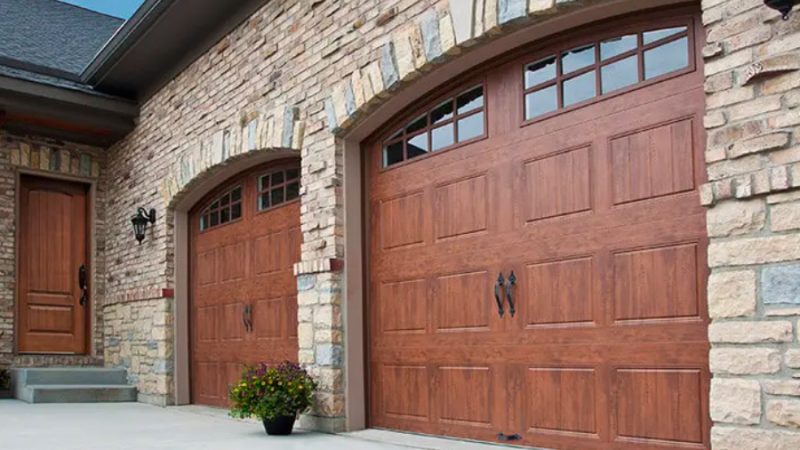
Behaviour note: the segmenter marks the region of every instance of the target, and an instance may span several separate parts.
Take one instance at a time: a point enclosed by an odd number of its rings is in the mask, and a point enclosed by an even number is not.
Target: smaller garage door
[[[229,387],[240,375],[244,365],[261,362],[276,363],[297,358],[297,306],[296,285],[292,267],[300,259],[299,161],[284,161],[251,170],[234,177],[198,204],[191,214],[191,389],[193,403],[220,406],[227,406]]]

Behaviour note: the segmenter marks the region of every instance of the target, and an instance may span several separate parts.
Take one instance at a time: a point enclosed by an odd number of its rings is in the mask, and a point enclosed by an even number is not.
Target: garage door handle
[[[252,317],[252,305],[245,305],[243,311],[243,323],[245,327],[246,332],[253,332]]]
[[[495,289],[494,293],[495,299],[497,304],[499,317],[503,318],[504,314],[503,301],[501,297],[501,289],[504,285],[505,280],[502,272],[499,275],[495,285]]]
[[[512,289],[516,282],[516,277],[513,271],[512,271],[508,279],[505,284],[505,289],[506,297],[508,301],[509,305],[509,312],[512,318],[514,316],[516,311],[514,302]]]

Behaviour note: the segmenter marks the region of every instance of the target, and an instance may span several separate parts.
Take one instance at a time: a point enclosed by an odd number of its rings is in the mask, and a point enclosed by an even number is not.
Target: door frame
[[[14,297],[13,347],[15,355],[66,355],[61,353],[33,353],[21,352],[19,348],[20,312],[21,305],[19,287],[19,275],[21,248],[20,232],[21,216],[21,201],[22,177],[28,176],[57,181],[76,183],[87,187],[86,230],[87,244],[85,250],[89,276],[89,290],[90,294],[89,303],[84,313],[87,317],[85,321],[85,332],[84,353],[68,354],[70,356],[92,356],[96,350],[95,334],[97,324],[96,317],[97,310],[95,282],[97,274],[95,268],[96,242],[95,237],[97,232],[95,219],[96,215],[97,180],[64,174],[38,171],[20,168],[15,173],[15,230],[14,257],[15,271],[14,278],[15,282]]]

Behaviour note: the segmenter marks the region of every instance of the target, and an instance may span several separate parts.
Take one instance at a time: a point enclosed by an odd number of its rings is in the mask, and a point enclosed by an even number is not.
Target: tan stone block
[[[771,422],[781,426],[795,428],[800,428],[800,400],[788,399],[776,399],[767,401],[766,414],[767,419]]]
[[[18,148],[14,148],[11,150],[10,159],[10,163],[12,166],[16,166],[20,165],[20,151]]]
[[[776,132],[760,136],[735,143],[728,151],[729,158],[733,159],[748,155],[777,149],[785,147],[789,142],[790,133],[780,132]]]
[[[760,25],[754,27],[734,36],[729,37],[725,40],[727,49],[730,52],[734,52],[766,42],[772,35],[772,28],[768,25]]]
[[[774,349],[760,348],[711,348],[709,361],[711,372],[715,374],[745,375],[766,374],[776,373],[780,370],[781,362],[780,352]]]
[[[778,307],[776,308],[767,308],[764,312],[766,316],[773,317],[800,316],[800,307]]]
[[[304,349],[313,349],[314,337],[314,333],[313,324],[309,323],[300,323],[298,326],[298,344],[299,348]]]
[[[534,15],[545,14],[550,13],[555,11],[556,5],[556,0],[529,0],[528,5],[528,10],[529,14]]]
[[[761,93],[764,95],[770,95],[784,92],[795,89],[800,88],[800,71],[795,71],[789,73],[765,80],[762,84],[761,89]]]
[[[766,211],[765,202],[761,199],[745,201],[734,201],[736,200],[722,202],[709,209],[707,215],[707,228],[709,236],[714,237],[723,237],[735,235],[749,234],[763,229],[766,219]]]
[[[408,80],[413,78],[417,75],[415,65],[415,60],[410,40],[410,34],[408,28],[394,35],[392,40],[394,44],[395,57],[397,64],[398,75],[401,80]]]
[[[750,119],[756,116],[781,109],[782,105],[780,96],[774,95],[776,96],[763,97],[759,97],[753,100],[738,104],[727,109],[726,113],[730,121],[734,122],[746,119]]]
[[[713,42],[724,41],[728,42],[727,38],[749,31],[756,28],[761,25],[761,16],[759,11],[739,15],[729,18],[718,24],[708,27],[707,36],[707,42]]]
[[[785,380],[761,380],[762,387],[765,393],[772,395],[795,396],[800,396],[800,380]]]
[[[749,48],[738,52],[729,54],[718,58],[706,63],[705,66],[705,72],[707,76],[735,69],[736,68],[744,66],[752,62],[752,54]]]
[[[787,350],[784,356],[784,362],[787,367],[795,369],[800,369],[800,349],[791,349]]]
[[[796,229],[800,229],[800,202],[795,202],[793,203],[786,203],[774,205],[770,207],[770,213],[771,229],[774,231],[784,231]]]
[[[712,242],[709,247],[709,267],[733,266],[781,262],[800,259],[800,234],[794,235],[787,235],[753,238],[744,238],[722,242]]]
[[[797,450],[800,446],[800,433],[796,433],[776,430],[769,430],[756,428],[734,427],[726,427],[714,426],[712,429],[711,438],[712,448],[715,450]]]
[[[710,415],[713,421],[718,422],[747,425],[760,423],[761,414],[761,387],[758,381],[753,380],[714,378],[711,382],[710,399]]]
[[[719,127],[724,125],[727,121],[724,113],[720,111],[716,111],[705,115],[704,120],[704,127],[707,129],[711,129]],[[724,149],[723,152],[724,155]]]
[[[800,125],[800,110],[791,110],[789,111],[784,111],[777,115],[773,117],[769,120],[771,127],[776,128],[783,128],[792,127]]]
[[[713,343],[770,343],[791,342],[793,339],[793,330],[792,323],[787,321],[768,321],[746,322],[739,321],[731,322],[723,322],[715,321],[709,327],[709,340]]]
[[[747,87],[743,87],[731,89],[715,93],[707,96],[706,101],[707,108],[710,110],[730,105],[749,100],[755,97],[752,85]]]
[[[701,205],[706,206],[711,206],[714,202],[714,198],[713,189],[712,184],[706,183],[700,186],[700,197]]]
[[[448,10],[445,10],[439,20],[440,37],[442,48],[442,52],[448,54],[456,54],[460,52],[459,47],[458,49],[452,17]]]
[[[31,157],[31,149],[29,144],[22,142],[24,143],[20,143],[20,166],[27,167],[31,166],[30,155]]]

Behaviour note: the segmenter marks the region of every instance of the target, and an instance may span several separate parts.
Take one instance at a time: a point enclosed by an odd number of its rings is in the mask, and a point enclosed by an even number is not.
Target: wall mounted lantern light
[[[139,208],[136,215],[132,216],[131,222],[133,226],[136,240],[141,244],[145,237],[148,223],[155,224],[156,220],[156,213],[155,209],[150,209],[149,212],[143,208]]]
[[[765,5],[782,13],[783,19],[788,20],[790,12],[791,12],[793,7],[798,3],[798,0],[764,0]]]

